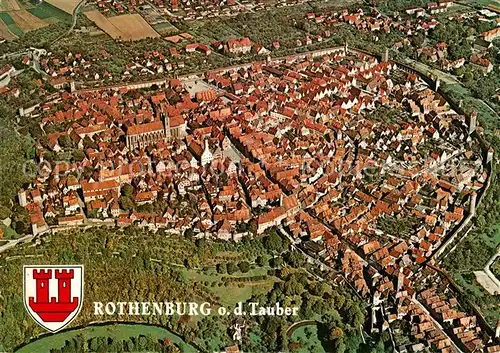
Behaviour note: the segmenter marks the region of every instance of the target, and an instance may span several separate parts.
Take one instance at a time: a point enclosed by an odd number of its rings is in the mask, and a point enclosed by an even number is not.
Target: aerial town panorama
[[[500,178],[497,155],[500,148],[500,2],[493,0],[346,0],[223,0],[0,0],[0,352],[110,352],[383,353],[387,352],[500,353]]]

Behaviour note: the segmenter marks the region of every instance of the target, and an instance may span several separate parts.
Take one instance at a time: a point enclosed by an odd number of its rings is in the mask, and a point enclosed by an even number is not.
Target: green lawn
[[[90,326],[83,329],[73,330],[68,331],[44,337],[29,344],[16,351],[18,353],[34,353],[32,352],[43,353],[48,352],[54,348],[59,348],[65,346],[65,341],[72,338],[81,333],[85,335],[89,338],[102,336],[120,340],[128,339],[129,337],[149,334],[156,338],[161,339],[167,338],[172,342],[176,344],[186,353],[194,353],[198,351],[194,348],[183,341],[183,340],[166,329],[154,326],[142,325],[120,324],[114,324],[105,326]]]
[[[324,349],[318,336],[318,330],[316,325],[306,326],[300,327],[293,332],[292,336],[289,341],[289,348],[291,352],[304,353],[308,353],[312,352],[319,353],[327,353]],[[295,349],[291,348],[294,347]]]
[[[15,230],[2,224],[0,224],[0,228],[3,229],[4,233],[4,238],[7,239],[16,239],[20,237],[21,237]]]
[[[219,286],[217,284],[222,282],[222,277],[231,277],[235,278],[242,277],[249,277],[266,275],[269,268],[265,267],[262,268],[258,267],[246,273],[237,272],[233,275],[223,274],[218,274],[215,269],[211,269],[205,273],[204,273],[199,270],[182,270],[188,280],[196,281],[202,283],[208,282],[209,283],[208,287],[210,291],[219,297],[222,305],[232,306],[241,301],[246,301],[251,298],[252,295],[257,295],[269,291],[277,279],[274,277],[270,277],[266,280],[245,282],[234,282]],[[211,286],[212,282],[216,282],[215,286]],[[239,287],[240,283],[243,287]]]
[[[243,287],[241,289],[237,284],[233,283],[229,285],[225,286],[211,288],[212,292],[221,298],[221,302],[231,307],[232,306],[239,302],[244,302],[251,298],[253,295],[257,295],[268,292],[272,287],[274,280],[266,280],[268,281],[254,282],[245,282]]]

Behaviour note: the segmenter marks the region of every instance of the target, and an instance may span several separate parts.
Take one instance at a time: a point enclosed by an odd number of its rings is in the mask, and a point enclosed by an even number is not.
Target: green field
[[[16,351],[18,353],[42,353],[49,352],[51,349],[64,347],[65,341],[75,337],[79,334],[83,334],[89,339],[95,337],[108,337],[114,339],[123,340],[141,335],[150,335],[161,340],[168,338],[171,342],[176,344],[186,353],[193,353],[198,351],[195,348],[187,344],[179,337],[164,328],[154,326],[126,324],[115,324],[103,326],[90,326],[82,329],[72,330],[44,337],[29,344]]]
[[[165,22],[153,26],[154,29],[159,32],[170,32],[177,31],[177,28],[170,23],[169,22]]]
[[[15,23],[11,16],[7,13],[0,13],[0,20],[2,20],[7,26],[14,25],[15,25]]]
[[[56,19],[60,21],[67,21],[67,22],[71,21],[71,16],[65,12],[43,1],[42,3],[34,7],[26,10],[41,19],[47,19],[52,18]]]
[[[15,24],[11,24],[13,25],[8,25],[9,30],[14,34],[18,36],[23,36],[24,34],[24,32]]]
[[[307,326],[303,326],[296,329],[293,333],[289,341],[289,349],[294,352],[299,353],[308,353],[312,352],[319,353],[326,353],[325,349],[321,344],[321,342],[318,336],[318,329],[316,325],[311,325]],[[293,346],[296,349],[292,349]]]
[[[21,237],[15,230],[2,224],[0,224],[0,230],[1,228],[4,232],[4,238],[7,239],[16,239],[20,237]]]
[[[496,0],[466,0],[461,2],[470,5],[477,5],[484,6],[493,5],[500,6],[500,1]]]
[[[221,304],[231,307],[241,301],[246,301],[254,295],[262,294],[270,290],[277,279],[270,276],[267,280],[236,283],[235,282],[224,285],[220,282],[223,277],[237,278],[258,276],[267,274],[267,268],[256,268],[245,273],[238,272],[232,275],[224,274],[218,274],[213,268],[205,273],[199,271],[182,269],[183,272],[188,280],[192,280],[202,283],[208,282],[208,289],[213,293],[220,298]],[[222,285],[218,287],[218,283],[221,283]],[[215,282],[215,286],[210,285]]]
[[[12,18],[8,13],[0,13],[0,20],[4,22],[12,33],[18,36],[23,36],[24,34],[24,32],[20,29]]]

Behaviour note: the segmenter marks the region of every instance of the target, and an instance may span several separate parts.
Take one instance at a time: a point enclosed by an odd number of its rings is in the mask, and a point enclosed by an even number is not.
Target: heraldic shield
[[[54,265],[42,265],[38,266],[24,266],[24,304],[26,309],[30,315],[39,325],[52,332],[56,332],[67,326],[78,314],[82,308],[83,298],[83,276],[84,270],[83,265],[66,265],[62,266]]]

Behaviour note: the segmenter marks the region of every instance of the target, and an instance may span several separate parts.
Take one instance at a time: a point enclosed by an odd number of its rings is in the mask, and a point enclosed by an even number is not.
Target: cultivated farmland
[[[80,1],[81,0],[46,0],[46,2],[55,7],[62,10],[67,13],[69,14],[73,14],[74,9],[75,9]]]
[[[20,10],[20,7],[17,1],[18,0],[0,0],[0,12],[15,11]]]
[[[112,26],[111,22],[98,11],[91,11],[89,12],[85,12],[85,15],[92,21],[102,30],[105,32],[114,39],[118,39],[121,35],[120,31],[113,25]]]
[[[11,32],[5,23],[1,20],[0,21],[0,39],[12,40],[17,38],[17,36]]]
[[[39,18],[43,20],[49,21],[51,23],[58,21],[70,22],[72,16],[62,10],[55,7],[43,1],[42,3],[34,7],[26,9],[29,12]]]
[[[161,36],[138,14],[131,14],[123,15],[107,18],[102,15],[99,11],[91,11],[84,14],[99,27],[114,39],[128,41],[133,41],[148,38],[156,38]]]
[[[25,10],[18,11],[14,11],[9,13],[12,18],[20,29],[24,32],[28,32],[34,30],[47,26],[49,23],[44,21]]]
[[[0,20],[8,29],[11,33],[18,37],[24,35],[24,32],[19,28],[14,20],[10,14],[8,13],[2,12],[4,13],[0,13]]]
[[[155,38],[161,36],[138,14],[128,14],[126,15],[112,17],[108,19],[122,34],[122,40],[138,40],[146,38]]]

